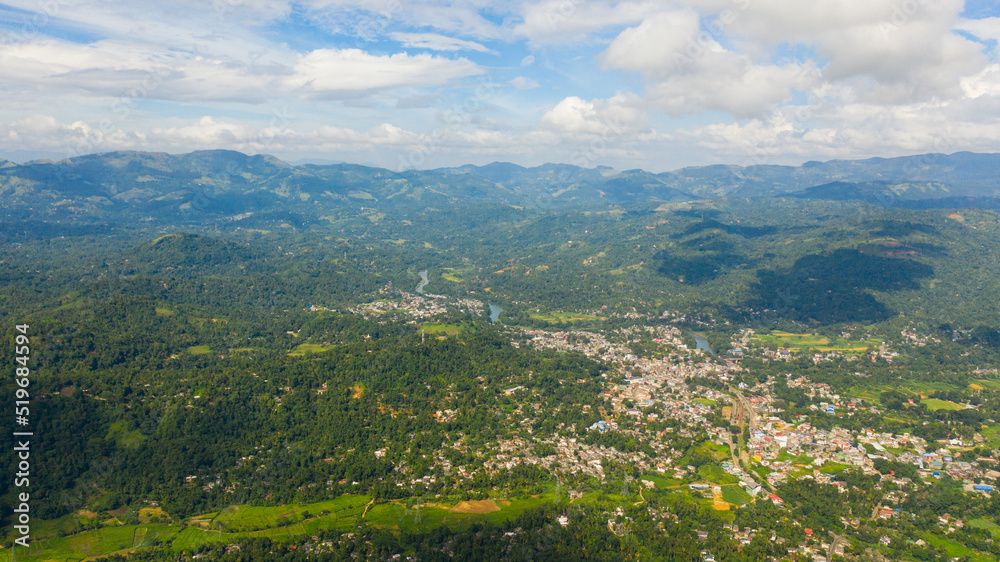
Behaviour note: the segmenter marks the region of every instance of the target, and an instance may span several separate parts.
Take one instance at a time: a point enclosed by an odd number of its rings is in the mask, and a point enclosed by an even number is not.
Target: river
[[[499,317],[503,310],[499,305],[489,304],[490,314],[490,320],[492,323],[496,323]]]
[[[708,340],[699,334],[694,332],[690,332],[695,339],[696,343],[696,349],[705,351],[711,355],[715,355],[715,351],[711,346]]]
[[[418,275],[423,279],[418,285],[416,289],[417,292],[422,294],[424,286],[428,284],[429,282],[428,274],[428,270],[425,269],[418,272]]]

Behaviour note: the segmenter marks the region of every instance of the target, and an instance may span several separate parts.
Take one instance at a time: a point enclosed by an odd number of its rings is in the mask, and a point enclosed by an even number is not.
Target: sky
[[[550,162],[659,172],[708,164],[757,165],[967,151],[1000,153],[1000,5],[994,0],[514,0],[503,2],[480,0],[168,0],[158,3],[91,0],[11,0],[0,4],[0,157],[19,162],[39,158],[58,160],[91,153],[130,150],[177,153],[218,148],[273,155],[290,162],[351,162],[404,170],[506,161],[530,167]]]

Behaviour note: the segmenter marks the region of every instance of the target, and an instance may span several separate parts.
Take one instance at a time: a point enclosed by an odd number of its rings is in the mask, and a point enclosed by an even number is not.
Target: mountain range
[[[294,166],[268,155],[249,155],[227,150],[209,150],[177,155],[143,152],[114,152],[82,156],[57,162],[35,161],[19,164],[0,159],[0,200],[8,220],[132,220],[174,222],[209,217],[217,219],[275,213],[284,220],[319,218],[340,208],[369,208],[381,210],[439,209],[451,206],[486,204],[547,208],[586,206],[642,206],[720,198],[792,197],[827,200],[860,200],[887,207],[1000,207],[1000,154],[957,153],[807,163],[797,167],[768,165],[691,167],[659,174],[637,169],[621,171],[606,167],[586,168],[558,163],[529,168],[502,161],[482,166],[400,171],[350,164],[305,164]]]

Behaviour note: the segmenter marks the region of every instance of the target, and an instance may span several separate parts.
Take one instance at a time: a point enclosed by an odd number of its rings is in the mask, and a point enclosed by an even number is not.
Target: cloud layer
[[[45,4],[14,0],[0,8],[0,83],[6,102],[0,109],[0,153],[55,156],[120,149],[183,151],[217,147],[303,158],[353,160],[391,166],[434,166],[507,159],[530,165],[550,161],[664,169],[717,162],[797,163],[805,160],[959,150],[1000,151],[1000,60],[1000,8],[988,17],[969,18],[962,0],[672,0],[521,0],[500,4],[479,0],[314,0],[292,3],[241,0],[179,1],[153,8],[85,0],[63,0]]]

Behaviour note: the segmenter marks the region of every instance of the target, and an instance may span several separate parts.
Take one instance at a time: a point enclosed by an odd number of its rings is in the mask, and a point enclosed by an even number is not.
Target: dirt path
[[[364,519],[370,507],[374,504],[376,498],[372,498],[372,499],[365,507],[364,511],[362,515],[362,519]]]

